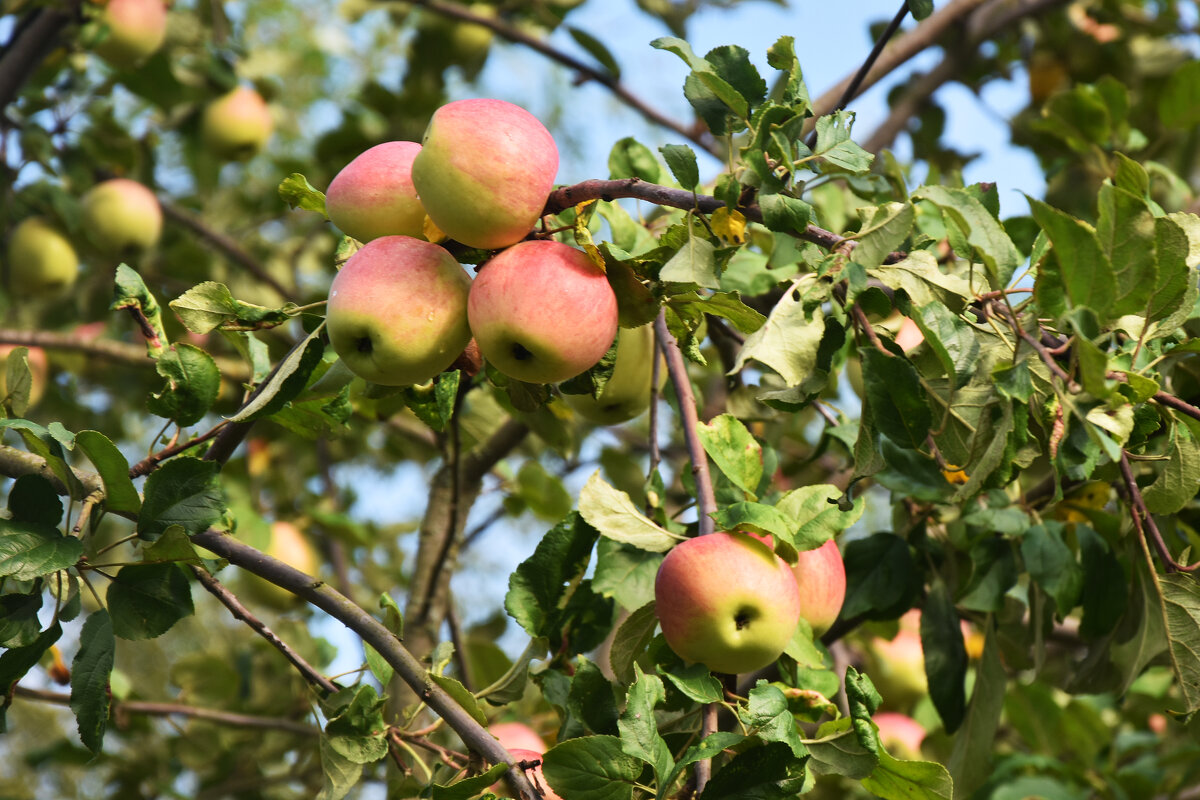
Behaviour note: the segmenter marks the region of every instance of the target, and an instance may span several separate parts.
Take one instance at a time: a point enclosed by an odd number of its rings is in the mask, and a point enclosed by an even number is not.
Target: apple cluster
[[[480,353],[500,374],[529,383],[558,383],[577,376],[597,363],[611,349],[618,332],[617,300],[602,267],[581,250],[553,239],[526,239],[545,208],[558,168],[558,151],[552,136],[535,116],[517,105],[494,99],[466,99],[444,105],[435,112],[421,142],[386,142],[364,151],[339,172],[327,188],[326,213],[344,234],[365,243],[338,272],[330,287],[326,320],[331,344],[350,371],[373,383],[398,386],[425,382],[450,366],[474,339]],[[648,404],[653,333],[646,328],[626,330],[620,340],[612,395],[580,400],[581,414],[609,423],[637,415]],[[446,237],[474,249],[496,251],[481,267],[473,280],[447,249],[436,243]]]
[[[845,596],[845,568],[835,541],[831,539],[816,549],[800,552],[798,562],[791,567],[773,551],[770,537],[736,531],[693,537],[672,548],[661,564],[655,580],[655,608],[666,643],[681,658],[704,665],[718,673],[737,674],[762,669],[777,660],[795,635],[800,618],[806,619],[815,636],[824,632],[836,620]]]

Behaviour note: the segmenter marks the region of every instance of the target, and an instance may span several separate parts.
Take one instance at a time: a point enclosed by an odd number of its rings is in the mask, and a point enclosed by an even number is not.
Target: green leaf
[[[1156,287],[1158,274],[1156,252],[1156,220],[1147,202],[1141,197],[1105,181],[1099,192],[1099,215],[1095,235],[1113,267],[1115,297],[1111,312],[1114,317],[1144,313],[1148,302]]]
[[[165,387],[148,398],[147,407],[152,414],[172,420],[181,427],[190,426],[200,421],[216,401],[220,388],[220,373],[212,356],[203,350],[188,343],[178,343],[171,346],[160,354],[156,364],[156,370],[167,382]]]
[[[1007,677],[1000,655],[996,633],[993,629],[986,635],[983,652],[978,665],[971,699],[962,729],[956,734],[947,766],[960,795],[971,796],[990,774],[990,763],[1006,695]]]
[[[110,584],[107,593],[107,605],[112,618],[113,633],[120,639],[137,640],[154,638],[168,631],[176,622],[192,614],[194,610],[187,576],[179,565],[168,564],[133,564],[122,567]]]
[[[954,793],[954,785],[949,773],[943,765],[934,762],[897,760],[885,751],[880,751],[880,763],[871,774],[862,780],[863,787],[877,796],[889,800],[951,800]]]
[[[808,91],[803,79],[802,69],[795,52],[795,39],[791,36],[781,36],[767,51],[768,65],[787,74],[780,99],[786,106],[793,106],[796,113],[802,113],[810,107]]]
[[[221,520],[225,510],[225,499],[220,480],[218,463],[191,457],[179,457],[166,462],[148,476],[145,484],[143,505],[138,519],[137,530],[139,537],[151,541],[156,539],[172,525],[180,525],[189,535],[201,532]]]
[[[22,581],[29,580],[73,566],[83,554],[83,543],[78,539],[62,535],[57,529],[43,524],[0,519],[0,576]]]
[[[443,675],[431,674],[430,679],[444,690],[477,722],[481,725],[486,726],[487,722],[486,716],[471,692],[459,681],[451,677]]]
[[[1039,300],[1044,302],[1054,292],[1061,291],[1066,302],[1066,309],[1082,307],[1091,309],[1102,321],[1111,318],[1110,310],[1114,302],[1116,281],[1111,263],[1101,247],[1094,229],[1086,223],[1032,198],[1028,198],[1034,218],[1054,246],[1041,263],[1035,288]]]
[[[715,417],[708,423],[698,423],[697,432],[700,442],[709,456],[727,478],[753,498],[763,475],[763,461],[762,448],[742,422],[730,414],[722,414]]]
[[[739,372],[751,360],[759,361],[779,373],[789,386],[798,386],[811,376],[817,368],[819,350],[825,331],[825,320],[820,308],[813,308],[810,315],[805,309],[797,288],[791,288],[776,304],[765,323],[759,330],[747,337],[731,372]]]
[[[174,300],[170,301],[169,305],[188,329],[195,333],[203,334],[219,328],[232,329],[261,326],[267,327],[279,325],[292,319],[291,304],[282,308],[271,308],[236,300],[225,284],[212,281],[206,281],[195,286]]]
[[[725,731],[717,731],[706,737],[697,744],[688,748],[681,757],[668,779],[660,784],[659,798],[665,796],[666,792],[675,782],[684,769],[701,760],[710,760],[719,756],[722,752],[739,744],[746,739],[741,734]]]
[[[55,622],[45,630],[31,643],[22,647],[11,647],[0,654],[0,689],[7,695],[11,689],[12,685],[21,679],[39,662],[43,655],[61,636],[62,630],[59,624]],[[0,733],[4,732],[4,719],[3,714],[8,704],[0,704]]]
[[[765,681],[760,679],[754,688],[750,690],[746,707],[740,715],[743,723],[750,728],[751,733],[768,742],[778,742],[786,744],[796,758],[803,758],[809,753],[801,740],[800,732],[795,718],[789,709],[788,700],[779,688]]]
[[[280,363],[269,380],[248,403],[229,419],[232,423],[249,421],[275,413],[302,391],[315,368],[321,363],[325,345],[321,335],[324,327],[324,320],[305,339],[294,347]]]
[[[157,358],[169,342],[163,326],[161,308],[138,273],[123,263],[117,266],[114,293],[114,299],[109,308],[114,311],[129,310],[143,319],[146,330],[143,334],[147,347],[148,354],[153,358]]]
[[[850,139],[852,122],[855,115],[851,112],[841,110],[817,119],[815,126],[817,141],[814,153],[837,167],[853,172],[866,172],[875,158]]]
[[[6,393],[2,400],[9,417],[22,417],[29,408],[33,383],[33,377],[28,360],[28,347],[20,346],[11,350],[5,358],[5,371],[4,386]]]
[[[561,742],[543,756],[543,774],[550,787],[559,795],[577,800],[631,800],[633,791],[633,784],[642,772],[642,760],[624,753],[621,738],[606,735],[581,737]]]
[[[771,742],[761,747],[753,747],[738,754],[715,774],[700,796],[700,800],[793,800],[805,782],[804,760],[794,756],[785,743]]]
[[[932,412],[921,385],[919,374],[911,362],[900,356],[889,356],[869,346],[861,351],[863,383],[877,429],[899,446],[908,449],[922,449],[932,426]]]
[[[812,205],[803,200],[779,193],[769,193],[759,196],[759,205],[763,218],[763,224],[770,230],[782,233],[800,233],[806,230],[813,215]]]
[[[915,217],[915,208],[909,203],[892,202],[876,207],[868,207],[857,209],[861,224],[859,229],[854,235],[855,245],[851,257],[857,263],[868,269],[880,267],[889,254],[899,248],[908,237],[912,229]]]
[[[113,623],[108,611],[101,609],[87,617],[80,634],[80,645],[71,667],[71,683],[70,706],[76,717],[81,742],[93,753],[97,754],[101,751],[109,712],[109,678],[115,659],[115,643]]]
[[[668,144],[659,148],[668,167],[681,187],[688,190],[694,190],[698,185],[700,181],[699,169],[696,156],[693,150],[688,145],[672,145]]]
[[[492,785],[503,778],[507,770],[507,765],[502,763],[494,765],[486,771],[473,777],[468,777],[450,784],[445,785],[434,782],[430,787],[430,797],[434,800],[470,800],[479,796]]]
[[[576,583],[586,570],[599,533],[579,515],[573,513],[544,536],[531,556],[520,564],[509,578],[509,586],[505,601],[506,610],[532,637],[545,636],[556,642],[561,639],[564,608]]]
[[[1061,526],[1056,524],[1034,525],[1023,536],[1020,543],[1021,555],[1030,576],[1054,599],[1058,616],[1063,617],[1073,609],[1079,600],[1083,584],[1083,573],[1072,552],[1061,538]]]
[[[306,177],[299,173],[292,173],[279,184],[278,193],[281,199],[292,209],[298,208],[318,213],[327,219],[325,195],[310,184]]]
[[[794,520],[778,508],[754,502],[738,502],[722,508],[710,514],[718,529],[727,531],[738,530],[747,530],[759,533],[771,534],[783,538],[788,544],[792,544],[796,525]]]
[[[381,698],[370,684],[361,684],[356,687],[348,687],[323,700],[322,704],[328,720],[325,731],[330,749],[346,760],[356,764],[368,764],[379,760],[387,755],[386,724],[383,717],[385,698]],[[457,693],[450,692],[457,702],[460,695],[465,695],[474,705],[474,698],[459,684]],[[481,715],[476,708],[473,714],[479,722]],[[436,681],[438,676],[429,676]]]
[[[598,469],[589,479],[581,491],[579,499],[579,514],[587,524],[607,538],[647,551],[656,553],[665,552],[675,545],[681,538],[664,530],[644,515],[635,507],[627,494],[612,487],[601,477],[601,473]]]
[[[1200,709],[1200,585],[1193,576],[1185,573],[1169,573],[1159,578],[1163,599],[1169,648],[1178,686],[1182,694],[1185,705],[1184,712],[1190,714]]]
[[[908,4],[909,10],[915,20],[920,21],[926,19],[929,15],[933,13],[934,7],[933,0],[909,0]]]
[[[361,764],[352,761],[339,753],[333,745],[332,737],[322,733],[319,745],[323,775],[323,785],[315,800],[342,800],[360,780],[363,768]]]
[[[878,756],[863,746],[853,728],[853,720],[847,716],[833,721],[824,723],[818,728],[815,739],[806,740],[806,745],[813,759],[810,763],[815,774],[835,774],[858,780],[866,777],[874,770],[879,762]]]
[[[609,154],[608,165],[611,179],[636,178],[652,183],[661,183],[661,168],[652,151],[631,137],[626,137],[616,142]]]
[[[38,615],[43,603],[43,593],[40,584],[35,584],[35,590],[30,594],[13,593],[0,596],[0,648],[20,648],[32,644],[37,638],[41,630]]]
[[[767,320],[762,314],[746,305],[742,300],[739,291],[715,292],[705,296],[692,292],[671,296],[668,306],[681,315],[685,313],[706,314],[722,317],[728,320],[740,331],[747,334],[755,332],[762,327]]]
[[[641,759],[653,767],[660,787],[673,770],[674,761],[670,750],[658,731],[654,708],[664,702],[666,697],[664,685],[658,676],[644,674],[635,664],[635,681],[627,692],[625,707],[619,718],[618,723],[623,751],[627,754]]]
[[[1185,426],[1178,425],[1169,453],[1169,457],[1162,471],[1153,483],[1142,492],[1148,511],[1157,514],[1174,514],[1180,511],[1195,497],[1200,486],[1200,444],[1193,438]]]
[[[922,607],[920,626],[921,641],[930,695],[947,732],[952,734],[958,729],[964,717],[966,704],[964,683],[968,665],[968,660],[959,620],[953,601],[944,582],[937,580],[932,584]]]
[[[923,250],[909,252],[908,258],[894,264],[883,265],[868,272],[869,276],[877,279],[893,289],[904,291],[916,308],[923,308],[935,302],[954,310],[963,307],[967,298],[971,298],[974,294],[967,280],[955,275],[942,272],[933,254]]]
[[[920,329],[926,342],[938,358],[947,375],[956,387],[966,381],[974,371],[979,361],[980,344],[975,332],[962,318],[952,312],[943,303],[933,302],[921,308],[912,318]]]
[[[661,666],[657,669],[661,675],[666,678],[683,694],[695,702],[704,704],[721,702],[723,698],[723,690],[720,682],[707,667],[701,664],[691,664],[683,667],[682,663],[678,663],[668,670],[664,670]]]
[[[715,247],[708,239],[698,235],[689,227],[687,241],[663,266],[659,274],[659,280],[666,282],[693,285],[711,289],[720,289],[715,252]]]
[[[39,474],[27,474],[17,478],[10,490],[8,500],[8,507],[10,519],[15,522],[26,522],[48,527],[57,527],[62,520],[63,506],[59,496],[50,482]]]
[[[0,432],[4,429],[12,429],[17,431],[29,451],[45,460],[51,472],[68,490],[69,496],[73,499],[82,499],[86,491],[73,470],[67,465],[63,450],[64,444],[68,447],[73,446],[72,437],[59,422],[51,423],[48,428],[26,420],[18,419],[0,420]]]
[[[607,47],[599,40],[586,31],[567,24],[566,29],[572,37],[578,44],[598,61],[615,81],[620,78],[621,72],[619,65]]]
[[[938,186],[925,186],[913,193],[913,197],[929,200],[941,210],[947,219],[953,222],[966,236],[967,243],[984,263],[990,287],[996,291],[1007,289],[1015,271],[1022,261],[1022,256],[999,221],[991,214],[983,203],[967,190]]]
[[[1165,86],[1158,98],[1158,112],[1164,125],[1170,128],[1189,129],[1200,123],[1200,62],[1188,60],[1171,71]]]
[[[616,629],[609,652],[610,668],[619,681],[627,685],[633,683],[636,677],[635,666],[636,661],[645,651],[653,637],[658,623],[653,600],[632,612]]]
[[[890,610],[902,605],[897,614],[907,608],[906,602],[920,586],[917,569],[905,540],[891,533],[881,532],[865,538],[849,541],[845,546],[843,556],[847,574],[847,590],[841,613],[842,617],[850,619],[862,614],[874,614],[886,618]]]
[[[789,491],[778,500],[776,506],[779,510],[794,520],[797,526],[793,538],[798,550],[802,551],[814,549],[822,545],[836,534],[848,528],[861,518],[866,508],[865,501],[861,495],[849,508],[843,508],[841,504],[843,493],[835,486],[828,484],[814,484]]]
[[[141,507],[141,499],[129,476],[129,463],[112,441],[98,431],[84,430],[76,434],[76,445],[92,463],[96,468],[104,484],[105,494],[104,506],[109,510],[120,513],[137,513]]]
[[[654,581],[663,557],[604,536],[597,545],[597,562],[592,584],[594,589],[605,597],[612,597],[625,609],[638,609],[654,599]]]
[[[519,496],[534,514],[547,521],[558,521],[571,510],[572,499],[559,478],[550,474],[540,462],[532,459],[524,462],[517,474],[514,496]]]

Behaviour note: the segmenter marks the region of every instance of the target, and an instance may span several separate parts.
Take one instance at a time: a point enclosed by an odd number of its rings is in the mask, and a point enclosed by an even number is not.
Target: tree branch
[[[1127,452],[1122,448],[1119,464],[1124,484],[1129,496],[1133,512],[1132,517],[1140,537],[1145,542],[1149,538],[1164,565],[1167,572],[1193,572],[1200,569],[1200,562],[1189,565],[1182,565],[1173,558],[1157,525],[1148,509],[1131,467]]]
[[[53,49],[61,32],[79,17],[81,0],[69,0],[57,8],[47,6],[31,11],[18,27],[0,55],[0,109],[6,108],[17,96],[22,86],[36,71],[39,65]]]
[[[153,366],[154,360],[147,355],[145,346],[107,339],[84,339],[77,336],[49,331],[8,329],[0,329],[0,344],[7,344],[70,352],[77,352],[98,358],[134,366]],[[250,377],[249,369],[242,361],[220,357],[214,357],[223,376],[235,381],[243,381]]]

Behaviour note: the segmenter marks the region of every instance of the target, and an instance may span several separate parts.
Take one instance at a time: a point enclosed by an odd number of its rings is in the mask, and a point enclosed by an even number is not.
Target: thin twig
[[[1140,537],[1145,541],[1148,533],[1150,540],[1168,572],[1193,572],[1200,569],[1200,561],[1190,565],[1182,565],[1172,557],[1163,537],[1146,505],[1141,491],[1137,484],[1126,452],[1122,450],[1120,460],[1120,467],[1124,484],[1128,492],[1133,512],[1132,516]]]
[[[228,424],[228,420],[223,420],[208,431],[184,442],[173,445],[148,456],[130,467],[129,474],[131,479],[151,473],[163,461],[199,445],[217,436],[224,427]]]

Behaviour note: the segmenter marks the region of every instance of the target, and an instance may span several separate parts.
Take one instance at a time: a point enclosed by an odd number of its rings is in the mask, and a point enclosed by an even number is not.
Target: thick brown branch
[[[56,8],[50,5],[33,10],[18,26],[8,44],[0,55],[0,109],[6,108],[16,97],[25,81],[32,77],[39,65],[54,48],[60,35],[65,28],[78,19],[81,0],[69,0]]]

